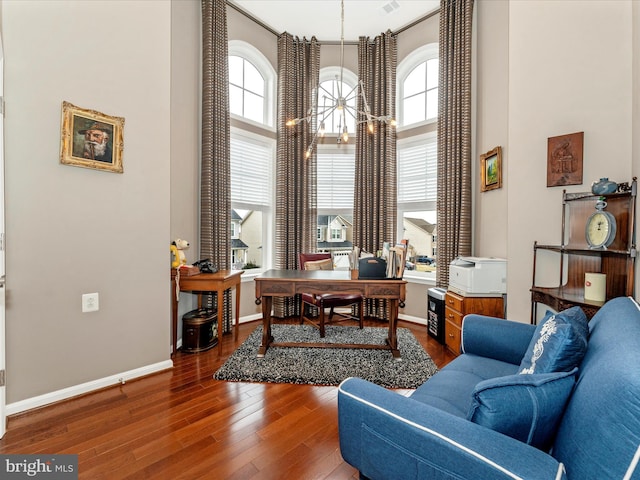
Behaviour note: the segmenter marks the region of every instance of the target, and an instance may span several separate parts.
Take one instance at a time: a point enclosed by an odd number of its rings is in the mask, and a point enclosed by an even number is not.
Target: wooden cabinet
[[[604,302],[584,299],[585,272],[602,273],[606,275],[606,300],[621,296],[633,296],[636,249],[635,240],[635,207],[637,191],[636,177],[631,184],[620,184],[616,193],[605,195],[595,195],[589,192],[583,193],[563,193],[562,232],[560,245],[542,245],[534,242],[531,320],[532,324],[537,322],[537,304],[541,303],[559,311],[578,305],[590,319]],[[606,203],[605,211],[610,213],[615,219],[616,229],[615,237],[609,247],[591,248],[586,239],[586,227],[588,219],[596,210],[596,203],[603,199]],[[541,286],[537,284],[536,272],[542,251],[551,252],[546,255],[548,262],[553,262],[555,257],[559,277],[556,286]]]
[[[451,291],[447,291],[445,299],[445,344],[451,352],[457,355],[460,353],[462,321],[465,315],[472,313],[500,318],[504,318],[504,305],[502,297],[468,297],[460,295]]]

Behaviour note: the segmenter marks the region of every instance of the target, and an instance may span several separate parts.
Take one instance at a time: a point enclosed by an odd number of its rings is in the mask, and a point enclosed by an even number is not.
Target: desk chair
[[[359,294],[315,294],[301,293],[300,320],[300,324],[306,322],[319,329],[321,338],[325,338],[325,309],[330,308],[327,324],[331,321],[334,316],[341,317],[341,321],[348,320],[354,320],[359,322],[359,327],[363,329],[363,296]],[[300,268],[304,270],[333,270],[333,264],[332,257],[330,253],[304,253],[299,255],[299,260]],[[342,307],[354,305],[358,304],[357,308],[359,315],[358,317],[333,311],[335,307]],[[318,324],[312,318],[305,315],[305,304],[311,305],[317,307],[319,311]]]

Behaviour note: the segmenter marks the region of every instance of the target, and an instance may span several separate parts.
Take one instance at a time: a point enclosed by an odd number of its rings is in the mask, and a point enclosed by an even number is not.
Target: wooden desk
[[[241,280],[241,274],[245,272],[241,270],[222,270],[212,274],[202,273],[191,276],[187,276],[181,275],[179,279],[179,287],[180,291],[185,291],[210,293],[217,292],[217,297],[218,307],[217,311],[218,317],[217,321],[218,325],[218,351],[220,356],[221,351],[224,317],[224,291],[235,286],[236,290],[236,327],[239,323]],[[176,287],[176,270],[172,268],[171,273],[172,297],[172,355],[176,353],[177,335],[177,323],[178,301]],[[199,298],[198,305],[201,306],[201,299]],[[234,332],[237,336],[237,327]]]
[[[270,346],[299,346],[325,348],[372,348],[389,349],[395,358],[400,358],[400,353],[397,346],[397,326],[399,302],[404,301],[406,292],[406,281],[398,279],[372,280],[357,279],[358,271],[327,271],[319,270],[315,271],[301,270],[270,270],[255,278],[256,286],[256,298],[262,302],[263,326],[263,333],[262,342],[258,352],[258,357],[263,357]],[[273,301],[273,297],[289,297],[302,292],[321,294],[329,293],[334,294],[362,294],[365,298],[382,299],[387,299],[390,303],[389,331],[386,345],[311,343],[301,343],[297,344],[287,343],[275,343],[271,333],[271,313]]]

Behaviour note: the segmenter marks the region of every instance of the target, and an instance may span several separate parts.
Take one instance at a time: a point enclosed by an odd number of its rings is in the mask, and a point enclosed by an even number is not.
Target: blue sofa
[[[357,378],[346,379],[339,387],[338,400],[340,447],[344,460],[359,470],[361,479],[421,479],[569,479],[573,480],[640,479],[640,307],[632,298],[620,297],[607,302],[586,326],[585,333],[587,339],[577,369],[567,373],[557,373],[552,383],[563,386],[529,405],[527,398],[515,397],[488,404],[488,415],[518,415],[533,404],[533,415],[538,420],[544,416],[545,403],[566,394],[566,400],[560,401],[558,418],[543,420],[553,430],[542,445],[532,446],[531,436],[517,439],[519,433],[506,434],[473,417],[478,393],[493,391],[491,385],[506,379],[517,382],[527,379],[532,384],[544,383],[549,376],[544,374],[519,375],[525,355],[531,348],[541,327],[475,315],[466,315],[463,324],[461,354],[408,397]],[[524,395],[531,393],[534,387],[528,385]],[[534,357],[540,353],[534,347]]]

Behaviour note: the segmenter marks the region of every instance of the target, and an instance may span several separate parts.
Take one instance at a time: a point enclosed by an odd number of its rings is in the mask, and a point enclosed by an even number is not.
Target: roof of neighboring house
[[[234,249],[247,249],[249,248],[247,244],[245,244],[242,240],[234,238],[232,238],[231,248]]]
[[[405,217],[404,221],[408,221],[408,222],[430,234],[433,234],[436,229],[436,225],[429,222],[423,219],[417,218],[411,218]]]
[[[344,226],[352,226],[352,220],[350,216],[336,215],[318,215],[318,226],[328,226],[332,223],[337,220]]]
[[[237,210],[232,209],[231,216],[231,220],[242,220],[242,217],[235,211]]]

